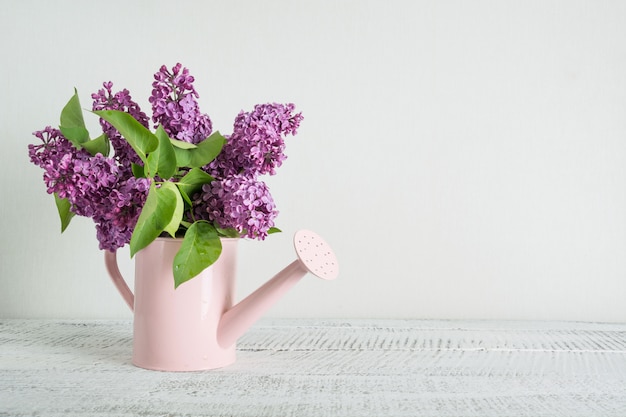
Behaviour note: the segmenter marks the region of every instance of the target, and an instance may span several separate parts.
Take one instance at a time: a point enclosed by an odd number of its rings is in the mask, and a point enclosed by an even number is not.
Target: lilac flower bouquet
[[[171,70],[164,66],[155,74],[150,99],[152,114],[151,119],[142,111],[126,89],[113,93],[113,83],[105,82],[102,89],[92,95],[93,105],[92,112],[99,117],[103,134],[92,140],[86,128],[78,96],[76,91],[61,112],[59,129],[48,127],[34,133],[40,142],[28,146],[31,162],[44,170],[43,178],[49,194],[54,194],[63,232],[74,215],[93,218],[100,249],[114,251],[129,243],[132,256],[160,236],[184,237],[181,247],[174,260],[173,270],[176,288],[215,262],[221,254],[221,237],[246,237],[262,240],[277,230],[273,225],[278,212],[267,185],[258,177],[265,174],[273,175],[286,157],[284,153],[286,134],[295,135],[302,118],[292,104],[272,104],[256,105],[252,111],[239,113],[235,120],[232,134],[225,136],[213,130],[209,116],[200,112],[193,77],[181,64],[176,64]]]

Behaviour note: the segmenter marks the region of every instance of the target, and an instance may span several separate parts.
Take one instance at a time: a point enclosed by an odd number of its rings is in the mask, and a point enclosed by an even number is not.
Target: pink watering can
[[[240,239],[222,239],[222,252],[218,260],[199,275],[175,289],[172,271],[173,259],[180,247],[182,239],[158,238],[146,248],[137,253],[135,261],[135,294],[132,293],[119,271],[115,252],[105,251],[105,265],[116,287],[134,314],[133,348],[132,363],[143,368],[166,371],[184,371],[203,370],[223,367],[233,363],[236,358],[236,340],[285,293],[308,272],[326,280],[333,280],[338,274],[338,262],[329,245],[315,233],[307,230],[301,230],[294,234],[294,245],[298,258],[242,301],[234,305],[237,243]]]

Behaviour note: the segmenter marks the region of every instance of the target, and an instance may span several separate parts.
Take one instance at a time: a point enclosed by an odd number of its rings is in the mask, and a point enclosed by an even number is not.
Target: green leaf
[[[241,233],[234,228],[230,228],[224,229],[220,228],[216,228],[216,231],[217,229],[219,235],[222,236],[229,238],[239,238]]]
[[[159,236],[172,221],[173,216],[177,208],[177,195],[169,186],[157,188],[155,183],[152,181],[146,201],[142,209],[138,219],[130,241],[130,250],[131,258],[136,253],[147,246]]]
[[[198,168],[206,165],[215,159],[215,158],[221,151],[226,140],[220,133],[216,131],[203,141],[197,144],[195,148],[187,149],[180,148],[175,146],[174,148],[176,156],[177,164],[180,167]]]
[[[178,148],[183,149],[194,149],[198,147],[196,145],[191,143],[170,138],[170,141],[172,145]]]
[[[103,110],[92,112],[94,113],[115,127],[131,146],[144,163],[147,164],[147,154],[153,151],[158,147],[159,139],[138,121],[129,114],[125,112],[114,110]]]
[[[136,178],[145,178],[146,176],[145,177],[144,167],[140,165],[133,163],[131,163],[131,167],[133,175]]]
[[[206,221],[197,221],[192,224],[187,231],[180,249],[175,256],[173,264],[173,271],[175,288],[194,277],[211,265],[219,258],[222,248],[220,239],[214,227]]]
[[[89,134],[85,126],[83,115],[76,88],[74,94],[62,110],[60,118],[60,130],[65,137],[76,146],[80,148],[80,144],[89,140]]]
[[[61,223],[61,232],[63,233],[69,224],[74,215],[74,213],[70,211],[71,205],[68,199],[64,198],[60,198],[55,192],[54,196],[56,205]]]
[[[191,163],[191,159],[192,157],[189,149],[184,149],[174,146],[174,151],[176,159],[176,163],[178,167],[189,167]]]
[[[179,188],[179,191],[183,199],[190,207],[193,206],[193,202],[191,200],[189,196],[184,190]]]
[[[163,179],[168,179],[172,177],[176,171],[177,167],[176,162],[176,156],[169,137],[163,128],[160,125],[154,133],[158,140],[158,145],[156,149],[148,155],[147,162],[147,168],[149,176],[159,175]]]
[[[176,184],[180,190],[188,196],[192,196],[201,189],[203,185],[211,182],[215,179],[203,170],[199,168],[192,168],[187,174],[180,179]]]
[[[281,233],[282,231],[282,230],[276,227],[271,227],[268,231],[268,235],[271,234],[277,233]]]
[[[81,146],[89,152],[94,157],[98,152],[104,156],[108,156],[110,151],[110,143],[108,138],[106,134],[103,134],[97,138],[88,141],[81,144]]]
[[[184,203],[181,194],[175,184],[171,182],[166,182],[162,184],[161,189],[166,188],[170,189],[174,193],[176,197],[176,206],[174,211],[172,215],[171,221],[164,227],[164,231],[168,232],[172,237],[176,237],[176,234],[180,226],[182,220],[184,208]]]
[[[67,138],[70,142],[74,144],[74,146],[80,149],[83,143],[89,140],[89,133],[86,128],[82,127],[71,127],[59,126],[59,129],[65,138]]]
[[[217,155],[221,152],[222,148],[226,141],[226,139],[217,131],[216,131],[203,141],[197,144],[197,148],[190,151],[192,155],[190,167],[201,167],[213,161]]]

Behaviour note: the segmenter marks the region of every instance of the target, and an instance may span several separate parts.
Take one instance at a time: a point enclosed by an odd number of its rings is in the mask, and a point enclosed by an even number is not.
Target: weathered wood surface
[[[237,363],[222,370],[188,373],[168,373],[143,370],[130,365],[132,326],[130,321],[56,321],[0,320],[0,416],[402,416],[583,416],[626,417],[626,324],[438,321],[261,321],[240,341]]]

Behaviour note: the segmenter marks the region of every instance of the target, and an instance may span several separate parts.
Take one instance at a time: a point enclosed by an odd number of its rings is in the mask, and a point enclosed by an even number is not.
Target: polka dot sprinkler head
[[[294,244],[297,255],[301,263],[309,272],[318,277],[327,280],[332,280],[336,278],[338,274],[338,262],[336,257],[329,245],[317,234],[308,230],[300,230],[294,234]]]

